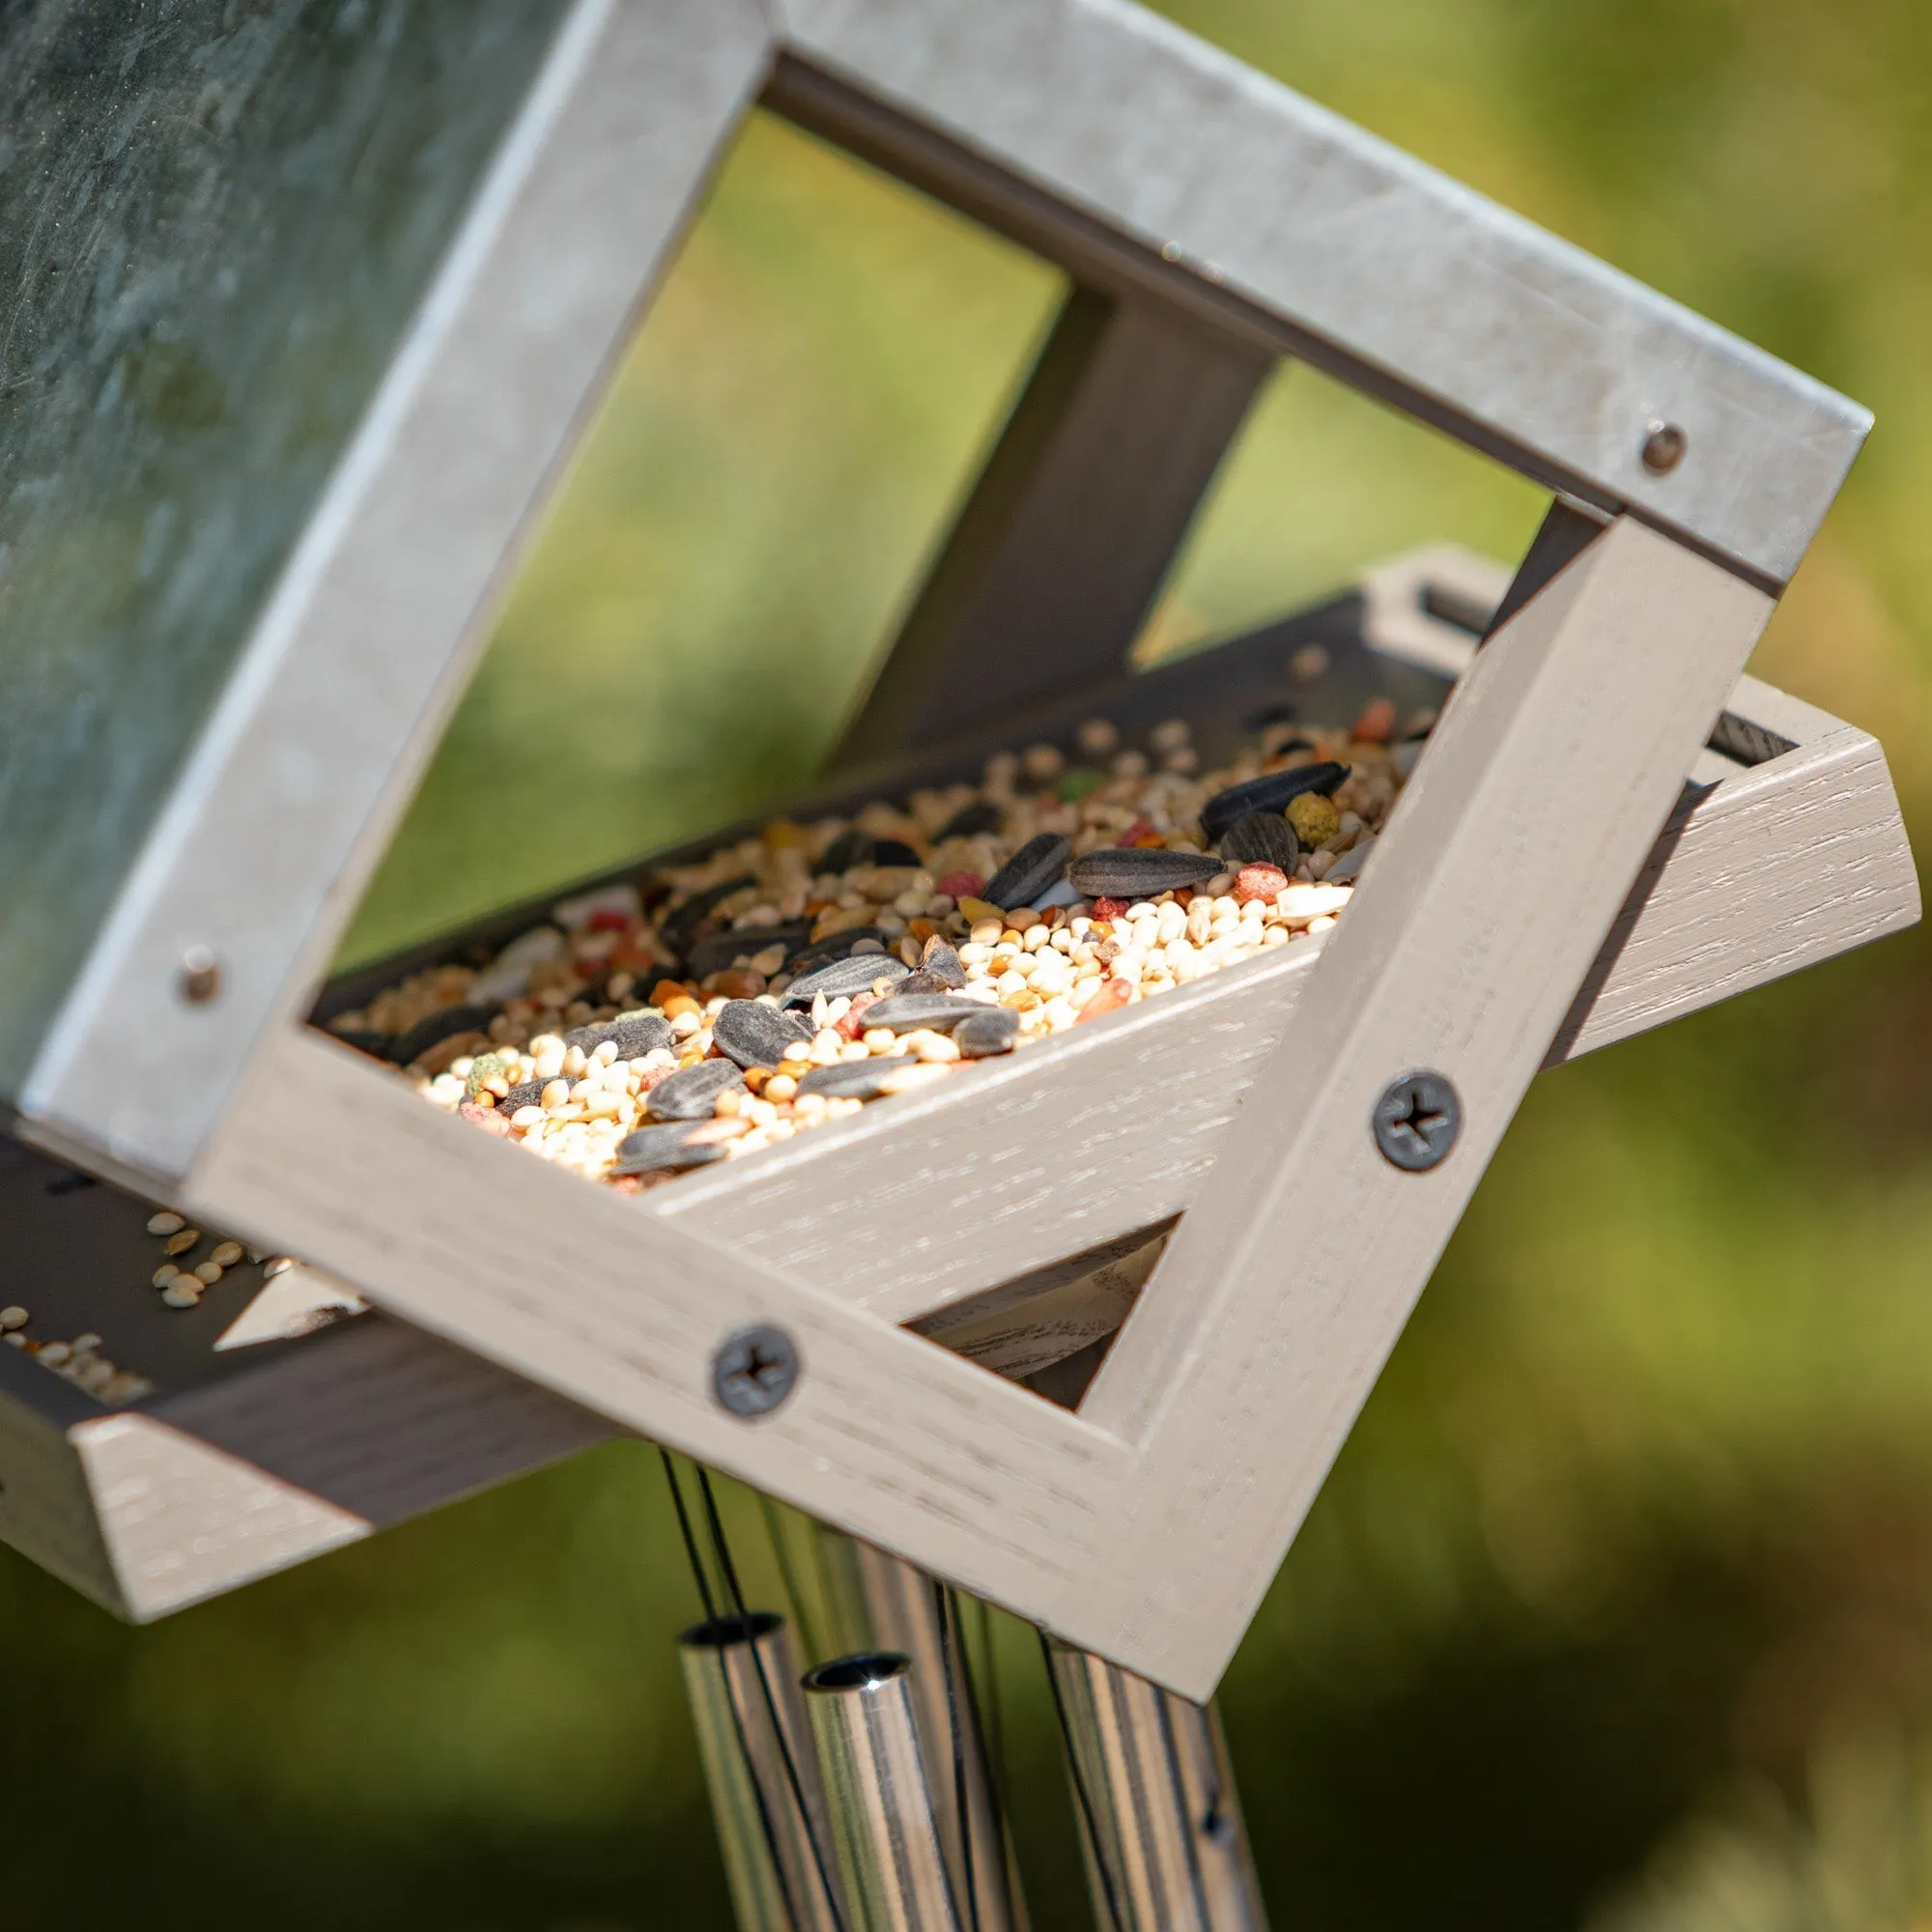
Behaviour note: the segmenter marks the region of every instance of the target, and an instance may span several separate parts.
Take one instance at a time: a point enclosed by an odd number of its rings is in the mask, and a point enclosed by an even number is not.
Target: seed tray
[[[1323,946],[1320,937],[1215,973],[1093,1023],[742,1158],[689,1173],[636,1205],[636,1211],[738,1246],[895,1321],[916,1321],[1051,1266],[1060,1259],[1171,1221],[1187,1204],[1255,1072],[1278,1037]],[[1877,875],[1835,838],[1816,839],[1815,796],[1822,778],[1799,748],[1827,745],[1830,772],[1877,755],[1872,740],[1748,679],[1688,777],[1684,796],[1550,1058],[1567,1059],[1904,923],[1917,894],[1896,839],[1889,869]],[[1068,747],[1081,721],[1103,716],[1133,745],[1165,718],[1183,716],[1209,765],[1267,722],[1344,722],[1383,696],[1404,716],[1442,705],[1507,587],[1508,572],[1465,553],[1438,548],[1391,561],[1346,594],[1200,653],[1027,710],[992,727],[849,776],[787,807],[797,819],[849,814],[870,800],[978,778],[989,753],[1042,742]],[[548,914],[554,899],[622,882],[663,864],[692,862],[760,829],[768,813],[575,885],[348,975],[327,987],[312,1016],[319,1025],[421,967],[488,953]],[[1686,919],[1692,877],[1700,890],[1774,892],[1764,919],[1735,922],[1706,899]],[[865,1212],[828,1212],[828,1205],[864,1201]]]

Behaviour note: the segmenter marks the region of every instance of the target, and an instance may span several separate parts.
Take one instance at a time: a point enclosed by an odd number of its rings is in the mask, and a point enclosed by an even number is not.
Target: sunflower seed
[[[748,874],[727,880],[696,894],[665,916],[660,930],[666,945],[681,957],[689,946],[698,927],[719,904],[735,893],[755,884],[754,878]]]
[[[628,1060],[640,1058],[657,1049],[670,1049],[675,1037],[668,1020],[659,1012],[636,1013],[617,1020],[573,1029],[562,1037],[565,1047],[579,1047],[587,1057],[608,1040],[617,1045],[617,1059]]]
[[[1236,868],[1254,863],[1272,865],[1292,874],[1300,855],[1299,842],[1293,828],[1281,814],[1254,810],[1236,821],[1219,839],[1218,850],[1225,867]]]
[[[877,927],[866,926],[839,931],[802,948],[787,963],[789,970],[801,978],[831,962],[843,960],[852,954],[856,947],[868,940],[882,948],[885,936]]]
[[[650,1088],[644,1097],[647,1110],[657,1121],[695,1122],[712,1118],[716,1096],[726,1091],[743,1088],[741,1069],[730,1060],[720,1058],[701,1061],[671,1075]]]
[[[926,941],[922,954],[920,970],[939,980],[942,985],[950,989],[961,988],[968,982],[965,969],[956,950],[936,935]]]
[[[859,866],[868,863],[874,841],[869,836],[856,829],[849,829],[834,839],[816,862],[816,872],[839,875]]]
[[[847,1098],[869,1099],[877,1097],[885,1091],[885,1083],[892,1076],[921,1064],[915,1055],[885,1058],[871,1058],[862,1062],[843,1062],[814,1068],[799,1080],[798,1090],[801,1094],[814,1094],[827,1098]]]
[[[891,989],[895,996],[942,994],[954,990],[953,984],[931,972],[921,969],[911,973]]]
[[[1201,824],[1209,840],[1218,840],[1237,820],[1255,812],[1281,813],[1293,798],[1308,792],[1329,795],[1349,777],[1350,766],[1330,761],[1272,773],[1234,785],[1210,798],[1202,810]]]
[[[828,1000],[872,990],[874,981],[883,978],[896,982],[907,977],[909,969],[899,960],[886,955],[868,953],[833,961],[790,981],[781,998],[786,1007],[810,1008],[814,998],[821,994]]]
[[[949,819],[936,836],[936,841],[998,831],[1004,819],[1003,808],[989,800],[976,799],[963,806]]]
[[[1142,899],[1207,880],[1222,869],[1221,860],[1211,855],[1183,853],[1158,848],[1104,848],[1088,853],[1075,862],[1068,876],[1085,896],[1131,900]]]
[[[1019,1016],[1013,1009],[1002,1007],[985,1008],[964,1020],[955,1028],[952,1037],[963,1058],[974,1059],[1005,1053],[1012,1049],[1019,1032]]]
[[[923,862],[918,852],[900,840],[870,836],[855,829],[842,834],[830,845],[817,863],[817,872],[842,874],[860,866],[919,867]]]
[[[809,1043],[814,1036],[811,1026],[798,1015],[755,1000],[729,1000],[712,1023],[712,1038],[718,1050],[742,1067],[777,1067],[787,1045],[798,1039]]]
[[[689,1138],[695,1130],[692,1125],[680,1123],[649,1126],[633,1132],[620,1143],[611,1174],[622,1177],[657,1170],[673,1170],[704,1165],[723,1157],[723,1147],[717,1143],[693,1144]]]
[[[864,1024],[867,1029],[891,1028],[895,1033],[930,1029],[944,1033],[987,1008],[980,1001],[943,994],[923,993],[902,994],[895,992],[865,1009]]]
[[[700,980],[712,973],[731,968],[740,957],[750,958],[772,946],[780,946],[787,956],[810,942],[812,923],[806,921],[760,926],[747,926],[699,938],[691,943],[684,957],[686,976]]]
[[[1035,903],[1036,896],[1056,883],[1064,873],[1071,851],[1069,840],[1056,834],[1042,833],[1028,841],[988,880],[983,896],[990,903],[1006,910]]]

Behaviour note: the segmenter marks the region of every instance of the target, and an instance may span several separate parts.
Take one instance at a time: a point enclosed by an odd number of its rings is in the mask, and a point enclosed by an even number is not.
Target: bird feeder
[[[54,1312],[110,1369],[93,1390],[0,1349],[0,1531],[128,1614],[155,1615],[619,1430],[675,1446],[1189,1699],[1208,1696],[1534,1073],[1912,923],[1918,895],[1890,783],[1873,739],[1742,673],[1869,426],[1857,406],[1122,0],[577,0],[414,21],[391,43],[347,19],[326,63],[299,13],[209,33],[86,24],[128,51],[129,100],[73,80],[54,16],[8,79],[65,157],[47,192],[103,207],[128,232],[119,295],[0,216],[57,287],[7,454],[10,661],[66,637],[89,700],[15,761],[0,849],[37,891],[9,893],[0,1058],[17,1143],[0,1173]],[[326,1025],[397,974],[514,937],[549,901],[330,987],[330,953],[446,721],[520,547],[734,130],[760,102],[1064,268],[1075,290],[808,817],[975,776],[993,751],[1184,717],[1206,748],[1290,699],[1344,719],[1371,696],[1441,713],[1344,918],[1329,930],[630,1200],[439,1113]],[[1553,506],[1514,580],[1425,554],[1277,625],[1140,674],[1127,651],[1257,385],[1282,356],[1300,358],[1533,479]],[[312,1304],[379,1309],[246,1350],[213,1346],[260,1286],[256,1262],[179,1317],[137,1304],[156,1204],[313,1269]],[[1052,1327],[1070,1286],[1160,1239],[1146,1285]],[[1096,1377],[1053,1402],[1017,1380],[1118,1329]]]

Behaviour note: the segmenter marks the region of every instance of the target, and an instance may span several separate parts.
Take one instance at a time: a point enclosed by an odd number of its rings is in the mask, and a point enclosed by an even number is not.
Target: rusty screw
[[[219,963],[213,952],[205,946],[195,945],[185,950],[178,980],[178,987],[182,997],[190,1004],[202,1005],[213,1001],[221,990],[222,975]]]
[[[1653,419],[1646,427],[1646,436],[1641,450],[1641,460],[1646,469],[1657,475],[1668,474],[1677,468],[1688,451],[1688,434],[1681,425]]]

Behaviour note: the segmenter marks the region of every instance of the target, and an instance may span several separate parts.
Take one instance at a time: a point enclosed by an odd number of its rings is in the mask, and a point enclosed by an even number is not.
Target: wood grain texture
[[[1301,941],[980,1068],[971,1077],[899,1098],[746,1160],[699,1172],[647,1197],[642,1211],[689,1223],[896,1321],[912,1321],[1078,1250],[1121,1236],[1187,1208],[1212,1166],[1219,1139],[1296,1009],[1324,941]],[[1713,788],[1684,793],[1576,996],[1544,1064],[1569,1060],[1916,923],[1919,896],[1910,849],[1880,748],[1869,736],[1748,678],[1736,687],[1726,713],[1806,742]],[[864,1198],[865,1214],[827,1215],[826,1201]]]
[[[810,1287],[638,1213],[637,1206],[437,1114],[355,1054],[306,1032],[290,1032],[264,1059],[228,1130],[190,1179],[194,1210],[248,1234],[266,1231],[405,1315],[623,1425],[639,1429],[1025,1612],[1066,1594],[1096,1570],[1126,1452],[1100,1431],[934,1345]],[[777,1412],[750,1423],[727,1414],[711,1396],[708,1371],[715,1347],[740,1325],[781,1321],[795,1338],[806,1367],[796,1394]]]
[[[171,1612],[615,1435],[612,1425],[536,1385],[402,1322],[374,1314],[295,1344],[265,1346],[247,1369],[117,1413],[11,1351],[0,1357],[0,1537],[117,1614],[140,1623]]]
[[[1120,0],[780,0],[774,9],[787,52],[775,79],[784,105],[1085,275],[1092,257],[1235,327],[1261,327],[1287,349],[1552,486],[1605,506],[1623,505],[1780,583],[1798,564],[1871,423],[1869,413],[1142,8]],[[1692,455],[1667,477],[1644,470],[1634,429],[1654,415],[1688,428]]]
[[[147,1414],[105,1415],[77,1426],[71,1435],[75,1453],[108,1540],[116,1585],[113,1607],[140,1621],[174,1610],[360,1538],[372,1528],[366,1520]]]
[[[1550,1049],[1548,1065],[1623,1038],[1915,923],[1920,916],[1920,888],[1882,749],[1862,731],[1842,727],[1725,781],[1710,793],[1684,802],[1653,852]]]
[[[1450,701],[1426,755],[1391,815],[1365,884],[1309,979],[1297,1010],[1082,1409],[1138,1446],[1140,1474],[1101,1596],[1123,1613],[1099,1651],[1196,1695],[1217,1681],[1548,1047],[1772,609],[1770,598],[1633,522],[1616,521],[1493,636]],[[1378,1155],[1368,1123],[1383,1086],[1416,1067],[1446,1074],[1462,1099],[1462,1132],[1447,1159],[1426,1173],[1404,1173]]]
[[[761,1255],[1006,1374],[1019,1374],[1112,1331],[1132,1308],[1135,1285],[1120,1272],[1096,1284],[1057,1259],[1142,1230],[1188,1205],[1212,1168],[1216,1145],[1299,1001],[1322,944],[1314,940],[1194,984],[945,1088],[895,1101],[753,1160],[691,1178],[635,1207]],[[619,1434],[617,1425],[406,1323],[375,1316],[265,1357],[249,1374],[154,1404],[158,1428],[113,1443],[113,1465],[129,1479],[97,1492],[62,1431],[93,1406],[55,1378],[0,1355],[0,1373],[42,1400],[38,1419],[0,1414],[0,1533],[120,1613],[144,1619],[267,1573],[342,1540],[329,1507],[379,1527]],[[1632,893],[1548,1059],[1574,1056],[1905,923],[1918,915],[1911,857],[1878,747],[1833,718],[1745,678],[1727,712],[1795,749],[1707,792],[1689,791]],[[864,1205],[829,1215],[829,1199]]]
[[[1121,1089],[1182,1043],[1224,1078],[1230,1030],[1177,1024],[1232,1011],[1242,991],[1238,969],[941,1091],[818,1135],[819,1148],[863,1162],[842,1187],[806,1139],[764,1159],[770,1173],[807,1174],[832,1245],[809,1273],[795,1241],[759,1266],[746,1173],[684,1184],[686,1210],[626,1202],[437,1114],[355,1056],[310,1033],[285,1037],[251,1082],[237,1122],[194,1175],[191,1198],[215,1220],[273,1236],[407,1314],[626,1426],[644,1430],[1190,1695],[1209,1690],[1655,838],[1764,617],[1769,599],[1636,525],[1617,523],[1496,635],[1457,694],[1347,919],[1302,968],[1302,1007],[1266,1065],[1268,1109],[1244,1108],[1236,1140],[1201,1088],[1184,1152],[1216,1160],[1081,1417],[1065,1416],[867,1310],[838,1239],[883,1223],[898,1253],[934,1229],[934,1177],[971,1135],[975,1095],[999,1094],[1005,1132],[980,1143],[1017,1160],[999,1176],[1007,1258],[1038,1236],[1042,1204],[1083,1190],[1066,1166],[1071,1108],[1098,1177],[1151,1213],[1144,1173],[1120,1159]],[[1433,1175],[1398,1175],[1376,1156],[1364,1123],[1383,1081],[1417,1064],[1442,1067],[1464,1096],[1463,1143]],[[724,1415],[705,1386],[712,1348],[743,1321],[786,1324],[808,1366],[792,1402],[755,1426]],[[880,1185],[885,1134],[913,1152],[890,1201]],[[1294,1206],[1311,1189],[1325,1204],[1315,1239]],[[701,1199],[716,1214],[714,1240],[694,1239]],[[1175,1138],[1174,1094],[1148,1112]],[[1496,879],[1509,880],[1520,918],[1498,911]]]

